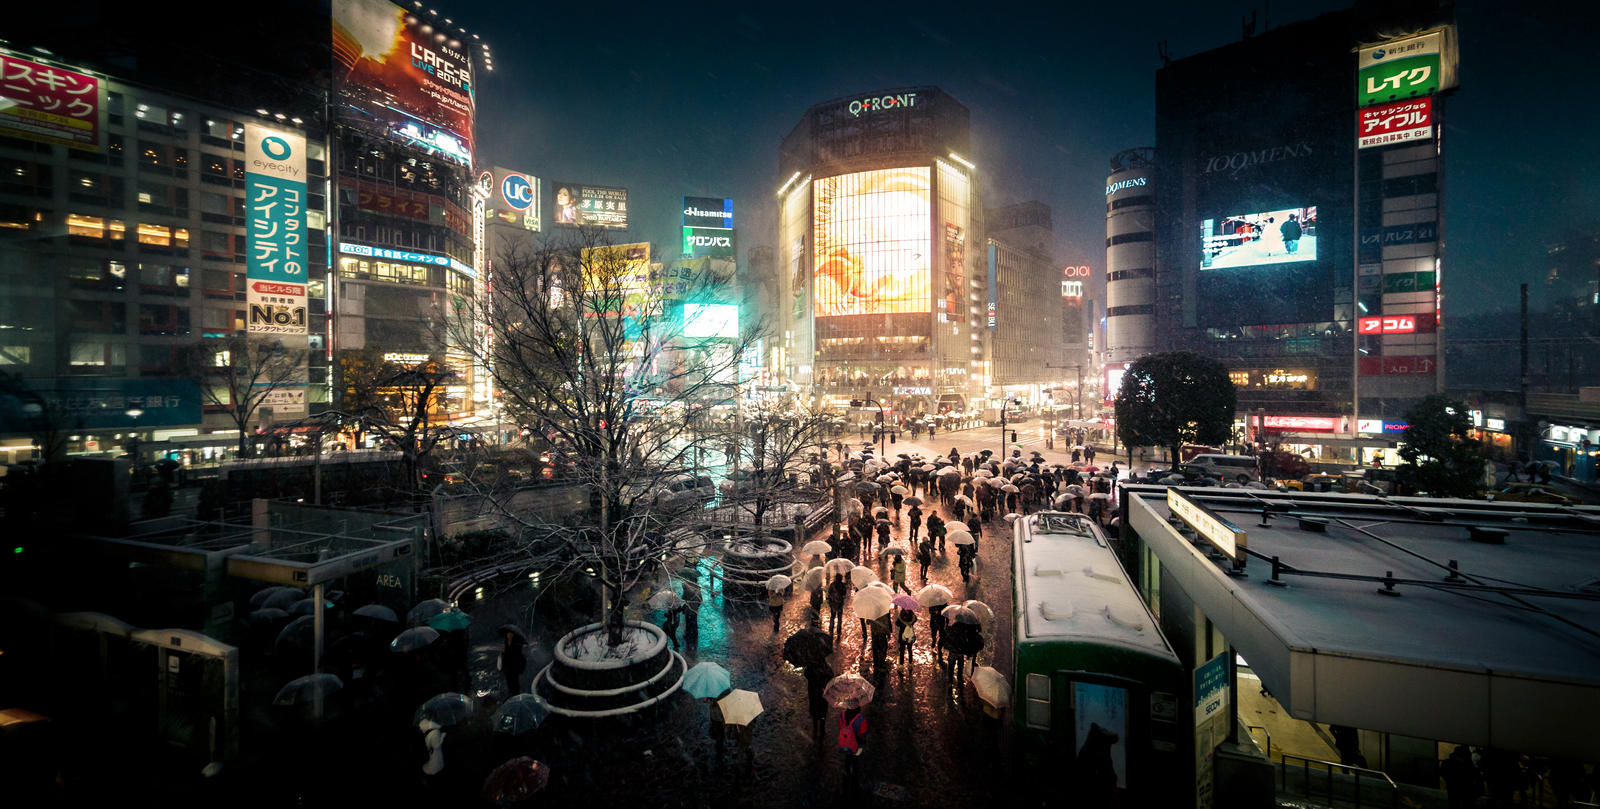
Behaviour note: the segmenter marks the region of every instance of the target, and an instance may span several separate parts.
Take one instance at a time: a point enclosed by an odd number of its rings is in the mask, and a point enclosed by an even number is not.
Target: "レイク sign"
[[[1362,109],[1359,114],[1358,148],[1368,148],[1430,138],[1433,134],[1432,97],[1423,97],[1415,99]]]
[[[904,93],[902,94],[881,96],[849,101],[847,108],[852,117],[858,117],[865,112],[914,107],[917,93]]]
[[[1445,32],[1440,30],[1363,49],[1359,53],[1357,107],[1368,107],[1389,102],[1429,95],[1454,86],[1454,63],[1445,59]]]

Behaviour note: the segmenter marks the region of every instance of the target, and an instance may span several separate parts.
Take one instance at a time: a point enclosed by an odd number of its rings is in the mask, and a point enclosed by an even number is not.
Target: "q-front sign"
[[[854,117],[858,117],[864,113],[914,107],[917,93],[912,92],[866,98],[850,101],[847,106],[849,113]]]
[[[1167,488],[1167,506],[1171,512],[1196,531],[1198,535],[1226,555],[1239,567],[1244,566],[1246,556],[1247,534],[1221,518],[1209,509],[1185,496],[1175,488]]]

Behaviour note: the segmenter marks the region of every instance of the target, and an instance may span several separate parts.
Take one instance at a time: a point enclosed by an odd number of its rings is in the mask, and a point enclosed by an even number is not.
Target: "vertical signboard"
[[[299,133],[246,124],[247,301],[249,334],[307,335],[306,312],[307,251],[305,225],[307,200],[305,138]]]
[[[485,189],[487,216],[491,221],[517,226],[533,232],[541,232],[543,223],[542,188],[540,179],[528,173],[515,171],[496,166],[490,171],[484,173],[490,177],[489,186]]]
[[[997,270],[998,252],[996,243],[990,242],[988,246],[987,265],[987,329],[994,332],[997,328]]]
[[[1228,688],[1230,653],[1225,650],[1193,671],[1195,733],[1196,806],[1208,809],[1213,805],[1214,791],[1214,753],[1217,746],[1227,738],[1227,726],[1233,716],[1229,709]]]
[[[716,258],[735,258],[734,229],[683,226],[683,255],[687,258],[711,257]]]
[[[956,322],[965,321],[963,300],[965,283],[964,276],[965,247],[966,235],[964,229],[954,223],[945,222],[945,261],[944,286],[939,308],[939,322]]]
[[[1423,97],[1362,109],[1359,113],[1358,148],[1369,148],[1431,138],[1433,134],[1432,97]]]
[[[102,85],[96,77],[0,53],[0,131],[9,136],[33,141],[63,145],[75,149],[94,152],[100,151],[104,106],[101,101]]]

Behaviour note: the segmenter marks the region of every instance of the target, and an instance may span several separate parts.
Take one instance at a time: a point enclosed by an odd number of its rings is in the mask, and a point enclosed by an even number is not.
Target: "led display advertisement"
[[[930,311],[930,168],[923,166],[866,171],[815,180],[813,192],[813,229],[815,244],[814,300],[816,317],[905,313],[926,313]]]
[[[683,226],[683,256],[693,258],[704,257],[727,258],[735,257],[734,229],[697,227]]]
[[[732,198],[684,197],[683,227],[726,228],[733,228]]]
[[[306,299],[307,266],[306,207],[307,202],[305,137],[298,133],[250,124],[245,125],[246,155],[247,302],[247,333],[284,336],[307,334]]]
[[[738,338],[738,306],[734,304],[702,304],[686,303],[684,307],[683,336],[698,338],[712,337],[725,338]]]
[[[401,142],[421,147],[470,166],[472,160],[474,116],[474,90],[468,46],[443,30],[434,30],[427,21],[384,0],[332,0],[332,40],[338,90],[345,116]]]
[[[101,146],[103,104],[101,100],[102,86],[96,77],[0,53],[0,131],[9,136],[39,142],[57,144],[80,150],[98,152]]]
[[[626,229],[628,225],[628,192],[626,188],[606,187],[567,182],[554,182],[549,186],[553,209],[549,221],[554,225],[572,227],[599,227],[611,229]]]
[[[963,320],[965,280],[964,276],[966,236],[963,228],[953,223],[946,222],[944,228],[946,268],[942,296],[940,303],[940,322],[946,322]]]
[[[1317,260],[1316,207],[1285,209],[1204,219],[1201,224],[1201,270],[1215,270],[1309,261]]]

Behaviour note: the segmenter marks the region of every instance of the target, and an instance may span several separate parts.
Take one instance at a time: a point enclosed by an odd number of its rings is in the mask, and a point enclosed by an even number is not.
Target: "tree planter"
[[[766,581],[775,575],[792,575],[794,563],[792,543],[774,536],[758,534],[736,537],[728,542],[722,556],[722,564],[718,574],[724,584],[724,594],[736,598],[748,599],[764,593]]]
[[[626,622],[623,628],[623,643],[615,648],[606,646],[606,631],[603,623],[592,623],[568,633],[555,644],[553,661],[535,676],[532,689],[543,698],[553,712],[567,716],[592,718],[627,715],[641,711],[671,696],[680,686],[687,664],[678,653],[669,649],[665,635],[658,626],[640,622]]]

